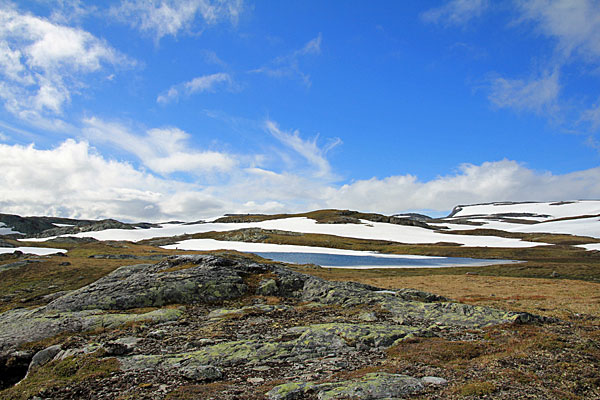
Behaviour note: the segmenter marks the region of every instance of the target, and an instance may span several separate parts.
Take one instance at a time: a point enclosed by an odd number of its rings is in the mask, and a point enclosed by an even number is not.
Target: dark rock
[[[195,381],[213,381],[221,379],[223,375],[222,371],[218,368],[211,365],[196,365],[193,363],[191,363],[179,369],[179,372],[186,378]]]
[[[121,356],[129,353],[133,351],[135,347],[139,340],[138,338],[127,337],[118,340],[105,343],[102,346],[106,356]]]
[[[53,239],[49,239],[45,242],[50,243],[55,243],[59,244],[63,243],[70,244],[80,244],[97,242],[98,240],[94,238],[90,237],[82,237],[64,236],[60,236],[62,237],[51,238]]]
[[[62,349],[60,345],[53,345],[42,350],[36,353],[33,357],[29,366],[30,371],[35,368],[40,367],[46,364],[52,360]]]
[[[2,265],[0,265],[0,271],[17,268],[20,268],[29,264],[34,263],[38,263],[41,261],[37,260],[20,260],[22,261],[17,261],[15,262]],[[17,253],[18,252],[14,252],[13,254]]]

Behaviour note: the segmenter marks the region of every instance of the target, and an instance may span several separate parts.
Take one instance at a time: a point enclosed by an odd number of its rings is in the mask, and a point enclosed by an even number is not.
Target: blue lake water
[[[302,264],[316,264],[324,267],[339,268],[429,268],[476,266],[482,266],[498,264],[505,264],[519,262],[514,260],[480,259],[453,257],[415,258],[408,256],[386,257],[355,255],[343,255],[319,253],[281,252],[255,252],[258,256],[280,262]]]

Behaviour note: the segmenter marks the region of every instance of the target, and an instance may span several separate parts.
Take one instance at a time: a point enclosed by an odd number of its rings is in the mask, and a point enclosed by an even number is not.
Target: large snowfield
[[[274,229],[293,232],[323,234],[363,239],[391,241],[408,244],[417,244],[454,243],[471,247],[522,248],[546,245],[541,243],[497,236],[483,236],[450,234],[420,227],[374,222],[364,220],[359,224],[321,224],[312,219],[303,217],[287,218],[250,223],[222,223],[210,222],[193,224],[171,223],[163,224],[160,228],[140,229],[112,229],[94,232],[85,232],[67,236],[90,237],[100,240],[123,240],[136,242],[145,239],[176,236],[186,234],[230,231],[248,228]],[[529,203],[494,203],[468,206],[464,206],[452,216],[440,222],[432,222],[433,226],[450,230],[495,229],[511,232],[536,233],[557,233],[600,238],[600,201],[588,201]],[[219,241],[211,239],[196,239],[182,241],[164,248],[175,248],[183,250],[206,250],[227,249],[250,252],[315,252],[333,254],[358,255],[363,252],[301,246],[292,246],[272,244]],[[590,244],[579,246],[590,250],[599,250],[600,246],[591,240]],[[33,241],[44,241],[50,238],[27,239]],[[477,223],[476,225],[464,224],[464,220]],[[0,249],[4,252],[15,251],[8,249]],[[2,227],[5,231],[10,227]]]

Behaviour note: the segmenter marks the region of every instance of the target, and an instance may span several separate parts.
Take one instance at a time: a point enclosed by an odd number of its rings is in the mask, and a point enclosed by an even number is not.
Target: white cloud
[[[35,123],[50,119],[46,126],[61,126],[60,121],[51,120],[61,114],[65,105],[70,102],[72,93],[80,90],[84,85],[80,77],[84,75],[100,71],[105,65],[128,66],[133,63],[103,41],[83,30],[62,25],[28,14],[22,14],[15,10],[7,7],[0,7],[0,77],[0,98],[8,111],[20,118]]]
[[[296,50],[289,54],[275,58],[270,64],[250,71],[252,73],[262,73],[275,78],[289,77],[298,78],[307,86],[311,86],[311,82],[310,75],[303,72],[300,68],[300,60],[304,57],[310,55],[317,55],[321,53],[322,34],[320,32],[319,35],[305,44],[302,48]]]
[[[129,164],[106,160],[92,150],[87,143],[68,140],[56,148],[49,150],[39,150],[32,146],[6,145],[0,144],[0,164],[3,172],[0,176],[0,208],[5,212],[26,215],[60,215],[85,218],[109,217],[127,219],[140,219],[160,217],[169,211],[161,209],[160,203],[166,197],[185,189],[185,185],[167,182],[136,170]]]
[[[431,209],[436,210],[451,210],[455,205],[497,201],[543,201],[573,199],[600,198],[600,167],[561,175],[554,175],[548,172],[540,172],[529,169],[514,161],[505,160],[496,162],[486,162],[480,165],[463,164],[455,174],[439,177],[430,181],[422,182],[412,175],[394,176],[382,179],[375,178],[353,182],[338,189],[330,187],[324,199],[326,207],[347,208],[386,213],[395,213],[407,210]]]
[[[122,124],[107,122],[97,118],[89,118],[84,121],[84,131],[90,139],[100,142],[107,142],[136,156],[147,167],[160,174],[167,174],[179,171],[189,172],[199,176],[204,174],[218,172],[228,172],[236,166],[236,161],[231,155],[214,151],[202,151],[190,149],[189,141],[190,135],[182,130],[172,127],[157,129],[151,129],[142,134],[134,134]]]
[[[439,7],[431,9],[423,13],[421,16],[424,21],[432,23],[441,23],[445,25],[464,25],[473,19],[482,15],[489,5],[487,0],[452,0]]]
[[[600,101],[597,104],[588,109],[583,112],[579,122],[585,122],[589,124],[592,131],[597,131],[600,127]]]
[[[218,85],[227,85],[231,87],[233,83],[233,80],[229,74],[225,73],[215,73],[215,74],[200,76],[188,81],[171,87],[165,92],[157,97],[157,103],[166,104],[170,102],[175,101],[183,94],[188,96],[196,93],[209,92],[213,92]]]
[[[165,36],[176,36],[181,31],[190,31],[194,29],[194,24],[198,16],[202,21],[201,27],[205,25],[212,25],[227,19],[233,24],[237,24],[239,17],[243,10],[243,0],[123,0],[120,6],[112,8],[110,13],[118,19],[140,30],[153,36],[157,42]]]
[[[86,143],[68,139],[56,148],[45,150],[36,149],[33,145],[27,146],[0,144],[0,168],[3,172],[0,176],[0,208],[3,212],[24,215],[52,215],[79,218],[115,218],[123,220],[143,220],[156,221],[173,219],[190,220],[219,215],[229,212],[278,212],[301,209],[298,203],[305,204],[304,200],[312,197],[304,191],[315,185],[301,177],[272,174],[257,177],[255,173],[239,170],[232,182],[206,187],[158,177],[136,168],[130,164],[104,158]]]
[[[600,55],[600,8],[597,1],[591,0],[519,0],[518,4],[522,20],[534,21],[539,32],[547,36],[555,38],[558,43],[558,49],[563,57],[567,58],[576,52],[584,60],[596,61]]]
[[[53,215],[80,218],[115,218],[123,220],[148,220],[153,221],[176,219],[189,221],[231,212],[295,212],[323,208],[343,208],[392,214],[408,210],[425,209],[448,211],[456,205],[494,201],[554,200],[600,198],[600,167],[561,175],[535,171],[513,161],[488,162],[478,165],[464,164],[454,173],[428,181],[422,181],[411,175],[357,181],[340,187],[292,173],[276,173],[258,168],[244,168],[233,171],[231,181],[210,186],[200,186],[157,177],[134,167],[130,164],[104,158],[86,143],[68,139],[55,149],[42,150],[27,146],[0,144],[0,208],[3,212],[24,215]]]
[[[558,69],[551,74],[547,73],[540,77],[528,80],[496,78],[491,81],[489,99],[495,106],[503,108],[512,108],[519,111],[531,111],[539,113],[546,111],[556,110],[560,89]]]
[[[331,167],[325,156],[328,151],[342,142],[339,138],[334,139],[330,144],[321,149],[317,144],[318,135],[312,141],[302,139],[298,131],[288,132],[282,131],[275,122],[267,120],[265,124],[267,130],[279,141],[299,154],[311,165],[316,169],[315,176],[321,178],[331,178]]]

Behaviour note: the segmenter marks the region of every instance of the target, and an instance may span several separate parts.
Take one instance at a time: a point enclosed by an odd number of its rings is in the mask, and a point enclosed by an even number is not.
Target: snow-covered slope
[[[493,229],[511,232],[534,233],[558,233],[600,238],[600,210],[600,201],[588,201],[525,203],[492,203],[457,207],[451,217],[427,223],[441,229],[437,231],[418,226],[410,226],[362,220],[360,224],[351,223],[343,224],[318,223],[312,219],[304,217],[294,217],[247,223],[220,223],[212,222],[191,224],[171,223],[147,229],[109,229],[101,231],[82,232],[71,236],[92,237],[101,240],[117,240],[138,241],[151,238],[166,237],[215,231],[219,232],[250,228],[274,229],[294,232],[322,234],[373,240],[384,240],[410,244],[431,244],[444,242],[476,247],[497,247],[518,248],[540,246],[545,244],[491,235],[486,236],[449,234],[443,231],[482,229]],[[206,251],[217,244],[209,241],[195,242],[195,246],[204,243]],[[46,239],[32,239],[42,241]]]
[[[491,203],[456,207],[453,217],[485,216],[489,217],[498,214],[535,214],[541,217],[529,217],[529,219],[538,220],[552,219],[577,216],[590,215],[596,215],[600,214],[600,201],[594,200],[582,200],[578,201],[548,202],[512,203]]]
[[[294,217],[251,223],[209,223],[189,225],[179,224],[166,224],[161,228],[156,228],[129,230],[113,229],[95,232],[83,232],[71,236],[86,237],[91,237],[101,240],[120,240],[137,241],[145,239],[215,231],[228,231],[249,228],[275,229],[295,232],[325,234],[347,237],[376,240],[385,240],[411,244],[436,243],[441,242],[456,243],[468,246],[489,247],[533,247],[541,244],[514,239],[491,236],[477,236],[446,234],[418,227],[365,221],[361,224],[319,224],[314,220],[302,217]],[[47,239],[33,239],[38,241],[42,241]]]

